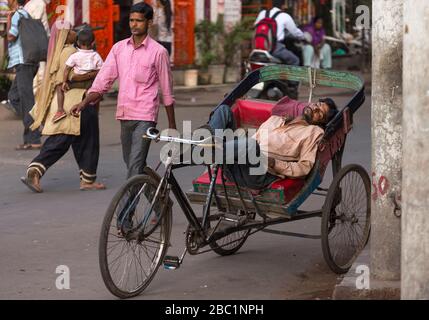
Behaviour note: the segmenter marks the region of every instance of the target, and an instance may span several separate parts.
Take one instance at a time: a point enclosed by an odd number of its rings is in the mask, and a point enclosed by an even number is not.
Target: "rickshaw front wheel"
[[[140,294],[151,282],[164,258],[170,241],[172,217],[171,207],[167,205],[171,201],[162,201],[162,194],[155,195],[159,183],[154,178],[145,174],[131,177],[119,190],[113,198],[108,208],[102,225],[99,243],[99,262],[102,278],[108,290],[114,295],[120,298],[129,298]],[[154,200],[155,206],[150,205]]]

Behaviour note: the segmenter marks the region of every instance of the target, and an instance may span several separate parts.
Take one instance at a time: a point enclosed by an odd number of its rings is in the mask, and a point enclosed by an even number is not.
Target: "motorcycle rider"
[[[296,39],[299,40],[304,40],[304,34],[296,25],[292,17],[284,11],[286,9],[285,0],[273,0],[272,7],[269,11],[269,17],[273,17],[278,12],[282,12],[276,16],[275,19],[277,26],[277,38],[276,47],[272,54],[275,57],[279,59],[284,63],[288,65],[293,65],[298,66],[300,63],[300,59],[291,51],[287,49],[284,43],[286,36],[286,32]],[[266,11],[264,8],[259,14],[255,22],[255,27],[266,15]]]

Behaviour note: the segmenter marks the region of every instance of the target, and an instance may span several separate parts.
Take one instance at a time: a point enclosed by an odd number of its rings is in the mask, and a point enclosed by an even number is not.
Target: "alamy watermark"
[[[355,285],[357,290],[369,290],[370,288],[370,270],[368,266],[366,265],[358,265],[356,268],[355,273],[360,275],[356,277]]]
[[[70,289],[70,270],[68,266],[66,265],[60,265],[56,267],[55,273],[60,275],[56,277],[55,285],[58,290]]]
[[[360,15],[357,18],[355,23],[356,27],[368,30],[371,28],[371,11],[369,7],[365,5],[358,5],[360,6],[356,7],[355,13]]]

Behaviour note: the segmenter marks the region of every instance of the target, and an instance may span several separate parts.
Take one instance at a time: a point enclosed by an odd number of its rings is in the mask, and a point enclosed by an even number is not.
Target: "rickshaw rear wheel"
[[[144,174],[132,177],[120,188],[113,198],[106,212],[101,229],[99,244],[99,264],[102,277],[107,289],[114,295],[120,298],[129,298],[139,295],[151,282],[163,260],[169,245],[171,231],[172,217],[171,207],[165,204],[171,201],[161,202],[160,193],[155,200],[156,205],[150,211],[150,202],[154,200],[154,196],[159,183],[152,177]],[[142,232],[139,232],[137,227],[140,223],[144,223]]]
[[[244,230],[238,231],[231,233],[224,237],[210,243],[209,245],[212,250],[217,254],[221,256],[226,256],[234,254],[241,248],[247,239],[251,231],[251,229]],[[246,214],[248,218],[253,219],[255,218],[255,213],[251,212],[247,213],[242,210],[238,210],[238,215],[244,215]],[[214,225],[217,221],[211,221]]]
[[[321,227],[323,255],[329,267],[337,274],[343,274],[348,271],[357,257],[368,242],[370,231],[370,217],[371,213],[370,202],[370,179],[365,169],[359,165],[353,164],[344,167],[337,173],[329,189],[323,208]]]

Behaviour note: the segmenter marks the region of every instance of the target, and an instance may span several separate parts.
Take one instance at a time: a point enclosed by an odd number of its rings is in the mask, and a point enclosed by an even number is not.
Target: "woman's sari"
[[[43,125],[42,135],[46,135],[63,134],[80,135],[80,118],[71,116],[71,115],[56,123],[52,123],[52,118],[58,108],[56,90],[56,86],[62,83],[65,66],[65,62],[71,54],[77,51],[73,46],[67,43],[67,38],[72,27],[70,24],[56,21],[52,27],[48,50],[47,63],[42,84],[36,95],[36,102],[30,113],[34,120],[31,129],[34,130]],[[72,106],[80,102],[85,91],[84,89],[73,89],[65,92],[64,103],[64,109],[67,113]]]

